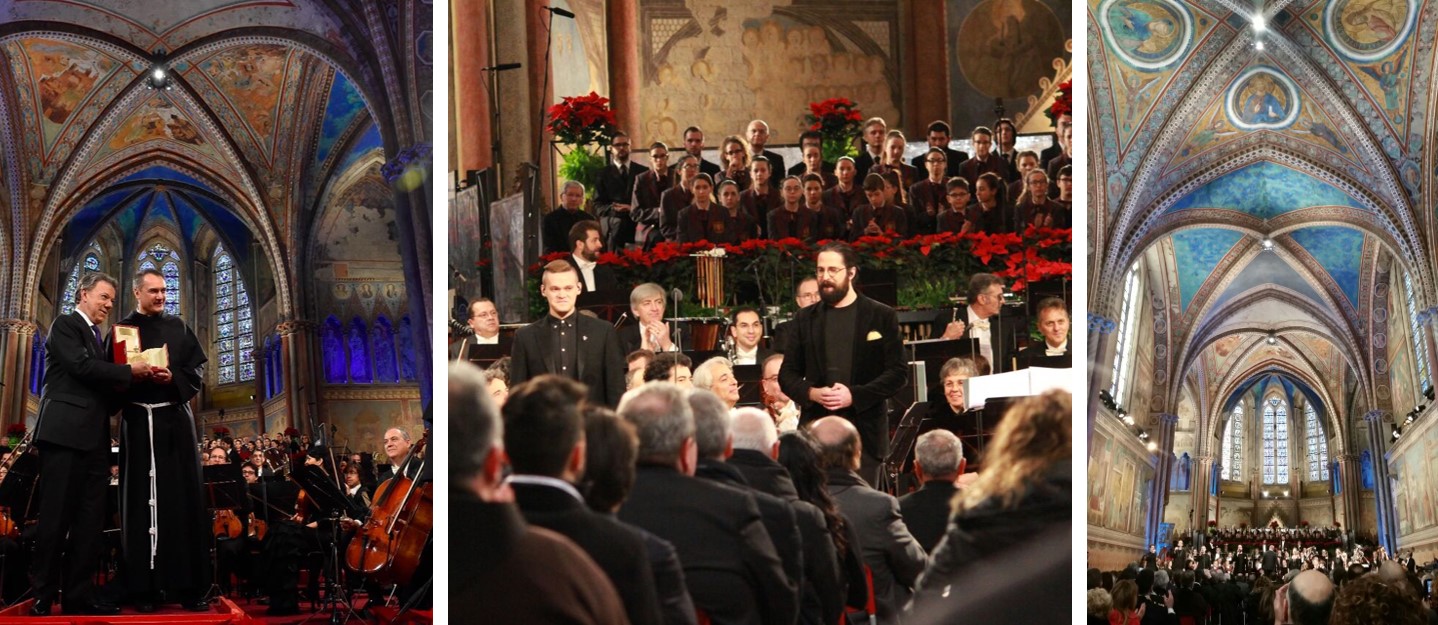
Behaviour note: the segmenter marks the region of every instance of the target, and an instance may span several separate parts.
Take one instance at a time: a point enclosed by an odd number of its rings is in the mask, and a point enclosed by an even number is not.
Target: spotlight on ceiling
[[[1272,250],[1274,246],[1274,242],[1272,238],[1266,237],[1261,240],[1261,245],[1264,250]]]
[[[1158,447],[1156,442],[1150,441],[1147,445],[1147,449],[1152,452],[1157,451]]]
[[[157,63],[150,72],[146,80],[146,85],[153,90],[169,90],[173,88],[173,83],[166,67],[162,63]]]
[[[1275,333],[1271,332],[1267,336],[1266,343],[1270,345],[1276,345],[1278,341]]]
[[[1265,50],[1265,46],[1263,40],[1258,40],[1255,44],[1255,49],[1260,52]]]
[[[1396,441],[1401,435],[1401,429],[1397,426],[1393,426],[1392,437]]]
[[[1266,31],[1266,20],[1262,14],[1258,14],[1254,16],[1253,25],[1255,32],[1260,34]]]

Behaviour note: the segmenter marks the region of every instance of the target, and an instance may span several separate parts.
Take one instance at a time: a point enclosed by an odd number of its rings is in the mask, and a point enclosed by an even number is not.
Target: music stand
[[[341,568],[339,556],[340,517],[359,518],[366,511],[344,496],[337,483],[319,466],[303,465],[292,471],[291,475],[305,492],[318,514],[328,520],[332,535],[328,556],[331,568],[328,572],[328,587],[325,593],[325,603],[331,607],[331,623],[347,622],[348,617],[360,618],[351,602],[344,584],[340,582]]]
[[[761,396],[762,372],[762,365],[735,365],[733,369],[733,373],[740,390],[740,397],[738,403],[742,405],[751,405],[762,406]]]
[[[246,494],[245,485],[239,466],[228,462],[223,464],[202,466],[202,480],[208,497],[211,520],[215,519],[220,510],[234,511],[244,507]],[[218,581],[218,536],[212,532],[212,559],[212,583],[202,599],[207,602],[223,593]]]
[[[602,291],[587,291],[580,294],[576,299],[576,307],[580,310],[588,310],[595,313],[597,317],[613,324],[619,316],[630,310],[629,292],[622,289],[610,289]]]

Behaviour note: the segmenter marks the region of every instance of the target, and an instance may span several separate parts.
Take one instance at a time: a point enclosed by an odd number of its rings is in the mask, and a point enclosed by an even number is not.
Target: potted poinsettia
[[[806,122],[810,124],[809,130],[820,132],[822,157],[825,163],[836,163],[838,158],[845,156],[855,157],[858,153],[853,140],[858,136],[863,118],[855,102],[846,98],[832,98],[809,104],[810,113],[806,115]]]
[[[606,163],[603,151],[610,143],[618,131],[616,114],[609,106],[610,100],[593,92],[584,96],[562,98],[561,102],[550,107],[547,113],[548,121],[547,130],[554,135],[553,142],[562,154],[558,174],[561,180],[575,180],[585,185],[587,197],[592,197],[595,184]]]

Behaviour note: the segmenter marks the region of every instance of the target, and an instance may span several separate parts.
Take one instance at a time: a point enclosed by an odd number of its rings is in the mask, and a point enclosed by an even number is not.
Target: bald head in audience
[[[732,426],[732,447],[737,450],[742,449],[760,452],[773,459],[778,459],[779,447],[777,429],[773,420],[765,411],[757,408],[746,407],[733,410]]]
[[[1299,573],[1274,596],[1274,613],[1277,624],[1292,623],[1296,625],[1324,625],[1328,623],[1333,605],[1335,593],[1334,585],[1328,577],[1318,571],[1308,570]]]
[[[857,470],[860,466],[862,447],[858,431],[849,420],[836,416],[828,416],[815,421],[809,430],[821,447],[821,463],[825,469],[832,468],[842,468],[848,470]]]

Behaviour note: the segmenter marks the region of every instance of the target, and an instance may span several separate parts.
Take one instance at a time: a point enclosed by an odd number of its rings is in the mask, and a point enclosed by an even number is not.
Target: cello
[[[394,477],[379,486],[374,495],[369,518],[356,532],[346,549],[346,567],[383,584],[401,584],[409,581],[417,568],[422,552],[429,541],[432,528],[433,481],[420,482],[418,477],[424,474],[427,462],[423,453],[429,433],[426,432],[411,450]],[[417,478],[407,477],[412,472]]]

